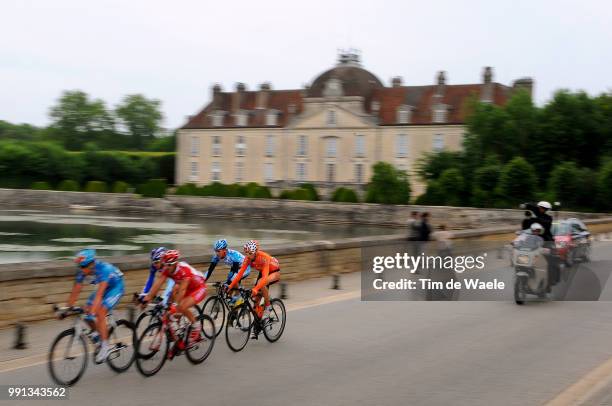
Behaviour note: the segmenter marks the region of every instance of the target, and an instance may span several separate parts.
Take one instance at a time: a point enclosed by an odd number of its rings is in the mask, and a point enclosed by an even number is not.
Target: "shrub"
[[[503,166],[498,182],[497,191],[505,205],[513,206],[519,203],[533,199],[537,184],[537,179],[535,169],[523,157],[516,157]]]
[[[335,202],[348,202],[355,203],[359,201],[357,195],[353,189],[342,187],[338,187],[333,193],[331,200]]]
[[[269,188],[265,186],[258,186],[254,193],[252,197],[257,198],[272,198],[272,196],[271,192]]]
[[[38,182],[34,182],[31,186],[31,189],[36,190],[50,190],[52,189],[50,185],[46,182],[42,181],[36,181]]]
[[[279,196],[280,199],[305,200],[314,201],[319,199],[318,194],[316,190],[313,185],[309,184],[305,184],[296,189],[283,190]]]
[[[178,195],[187,195],[196,196],[200,194],[199,188],[195,184],[191,183],[186,183],[188,184],[181,185],[176,189],[175,194]]]
[[[407,204],[410,199],[411,190],[408,177],[405,171],[398,170],[391,164],[384,162],[378,162],[373,167],[373,174],[367,190],[366,201],[370,203],[395,204]]]
[[[84,189],[85,192],[92,192],[103,193],[107,192],[107,185],[105,182],[99,181],[88,181]]]
[[[318,192],[316,188],[313,184],[309,183],[305,183],[300,185],[300,188],[309,191],[309,198],[305,200],[310,200],[317,201],[319,200],[319,196]]]
[[[57,190],[64,191],[79,191],[80,189],[79,183],[73,180],[64,180],[57,185]]]
[[[121,181],[115,181],[112,187],[112,193],[127,193],[129,188],[130,187],[128,183]]]
[[[165,179],[152,179],[140,185],[137,189],[138,193],[145,197],[151,197],[160,198],[165,196],[167,188],[167,184]]]

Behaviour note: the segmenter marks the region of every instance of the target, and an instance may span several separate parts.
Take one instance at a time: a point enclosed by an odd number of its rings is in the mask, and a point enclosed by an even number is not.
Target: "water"
[[[235,219],[214,219],[197,216],[150,216],[126,215],[92,211],[58,211],[5,209],[0,211],[0,263],[15,263],[69,258],[78,250],[84,247],[94,247],[102,256],[144,253],[157,246],[162,245],[192,252],[212,253],[212,243],[220,237],[227,238],[231,246],[239,248],[247,239],[258,239],[263,246],[294,241],[321,240],[331,240],[340,238],[389,234],[389,228],[347,225],[324,225],[312,223]]]

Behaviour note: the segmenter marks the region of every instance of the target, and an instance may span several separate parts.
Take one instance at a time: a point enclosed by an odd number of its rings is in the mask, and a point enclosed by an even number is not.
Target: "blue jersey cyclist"
[[[211,276],[218,263],[222,261],[230,267],[225,284],[227,286],[235,279],[241,267],[245,257],[242,253],[228,248],[228,244],[226,239],[220,239],[214,243],[213,248],[215,252],[210,262],[210,265],[205,275],[205,279],[208,280]],[[232,296],[231,304],[236,305],[241,304],[236,301],[242,298],[238,295],[236,289],[228,293]],[[250,265],[245,271],[240,280],[247,278],[250,273]]]
[[[161,263],[161,259],[163,255],[167,250],[165,247],[159,247],[152,250],[150,254],[151,262],[150,264],[149,275],[141,294],[140,293],[140,297],[145,297],[149,292],[154,282],[157,273],[163,271],[163,267]],[[172,293],[175,283],[171,278],[168,278],[166,284],[166,288],[161,296],[163,304],[167,304],[170,297]]]
[[[118,303],[124,293],[124,285],[123,274],[118,268],[111,264],[96,259],[96,251],[93,249],[84,249],[77,253],[75,261],[79,268],[77,272],[75,283],[67,303],[68,307],[74,306],[82,288],[83,283],[88,276],[92,276],[91,284],[97,285],[97,289],[91,294],[87,301],[88,321],[91,327],[97,331],[102,340],[100,348],[95,360],[98,364],[105,361],[109,353],[110,346],[108,342],[108,330],[106,322],[106,316]]]

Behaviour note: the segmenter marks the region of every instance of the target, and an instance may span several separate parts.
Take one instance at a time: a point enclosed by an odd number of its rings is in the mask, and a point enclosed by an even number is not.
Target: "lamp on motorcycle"
[[[556,241],[555,244],[556,248],[565,248],[567,246],[567,242],[565,241]]]
[[[521,254],[523,255],[518,255],[516,261],[517,265],[529,265],[530,261],[530,257],[529,255]]]

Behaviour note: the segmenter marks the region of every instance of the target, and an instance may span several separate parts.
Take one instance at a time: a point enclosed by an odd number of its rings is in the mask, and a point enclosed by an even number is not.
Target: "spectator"
[[[451,243],[452,236],[452,232],[448,231],[445,224],[441,224],[439,227],[439,231],[435,232],[434,235],[435,240],[438,242],[438,255],[444,257],[451,255],[452,241]]]
[[[411,241],[417,241],[419,237],[419,233],[420,223],[418,216],[418,212],[416,211],[412,211],[411,213],[411,217],[408,221],[408,240]]]
[[[419,227],[419,241],[424,242],[430,241],[431,227],[429,223],[429,212],[425,212],[421,214],[421,219]]]

